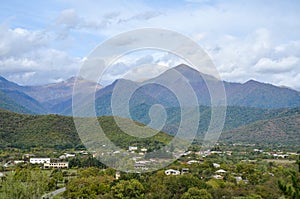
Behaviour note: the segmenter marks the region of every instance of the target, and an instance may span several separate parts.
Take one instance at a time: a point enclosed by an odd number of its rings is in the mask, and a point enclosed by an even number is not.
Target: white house
[[[180,171],[179,170],[169,169],[165,171],[165,174],[168,175],[180,175]]]
[[[71,154],[67,153],[65,154],[66,158],[73,157],[75,157],[75,154]]]
[[[195,160],[191,160],[186,163],[188,164],[199,164],[201,162],[196,160]]]
[[[50,163],[50,158],[30,158],[30,163],[33,164],[37,164]]]
[[[214,163],[213,164],[214,169],[215,168],[219,168],[220,166],[220,164]]]
[[[139,148],[137,146],[129,146],[129,151],[135,151]]]
[[[212,177],[215,179],[223,179],[223,176],[219,175],[213,175]]]
[[[56,163],[44,163],[44,167],[45,169],[50,168],[68,168],[68,162],[58,162]]]
[[[116,180],[118,180],[121,176],[120,172],[118,170],[115,175]]]
[[[14,160],[14,164],[18,164],[26,162],[23,160]]]
[[[226,171],[222,169],[218,170],[214,173],[218,173],[222,174],[226,173]]]
[[[235,177],[237,183],[241,182],[243,180],[241,176],[237,176],[239,177]]]

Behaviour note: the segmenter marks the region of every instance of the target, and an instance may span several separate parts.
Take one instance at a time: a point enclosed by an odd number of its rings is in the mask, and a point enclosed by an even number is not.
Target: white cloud
[[[3,24],[1,25],[0,26],[0,57],[4,57],[17,56],[27,53],[38,48],[41,48],[46,46],[48,41],[48,37],[44,32],[40,31],[29,31],[25,29],[21,28],[10,29],[7,25]]]
[[[232,82],[244,82],[253,79],[263,82],[271,83],[278,86],[285,85],[300,90],[299,87],[300,83],[297,78],[293,78],[299,74],[300,74],[300,58],[299,54],[300,48],[300,41],[292,41],[288,43],[278,44],[275,43],[273,34],[267,29],[258,29],[243,38],[244,37],[237,37],[229,35],[226,35],[220,38],[215,46],[206,46],[206,50],[210,54],[218,69],[223,79]]]
[[[261,58],[254,67],[254,70],[258,72],[269,73],[273,74],[276,73],[281,73],[288,72],[292,70],[296,67],[300,65],[300,59],[297,57],[286,57],[279,60],[273,60],[269,58]]]
[[[169,4],[164,2],[157,3],[140,1],[105,1],[99,2],[92,0],[81,1],[63,0],[64,9],[55,13],[45,26],[49,25],[46,32],[42,30],[26,30],[26,24],[20,28],[9,28],[5,26],[0,26],[0,51],[1,75],[21,71],[23,75],[16,79],[20,82],[27,82],[19,79],[32,79],[36,78],[36,82],[46,82],[39,77],[44,71],[46,79],[57,80],[71,73],[65,71],[71,71],[78,67],[79,58],[71,57],[73,53],[82,57],[87,56],[87,52],[105,39],[125,31],[137,28],[152,27],[170,29],[189,36],[205,48],[215,63],[224,80],[244,82],[250,79],[254,79],[279,85],[283,84],[299,89],[300,30],[299,15],[299,4],[293,1],[281,1],[267,0],[263,2],[259,0],[247,1],[191,0],[173,2]],[[171,56],[152,56],[153,60],[141,60],[141,64],[148,62],[163,65],[167,67],[176,65],[181,61]],[[137,58],[128,62],[121,60],[126,66],[118,67],[126,70],[136,63]],[[117,68],[110,74],[110,79],[116,78],[123,72]],[[56,72],[50,72],[40,68],[48,68]],[[59,37],[52,38],[54,34]],[[143,59],[143,54],[138,56]],[[63,44],[67,46],[62,49]]]
[[[0,75],[20,84],[28,85],[48,83],[55,81],[57,79],[61,78],[65,79],[75,75],[79,69],[81,60],[77,58],[72,57],[66,52],[54,49],[49,46],[52,41],[50,37],[42,31],[32,31],[21,28],[10,29],[5,24],[0,27]]]
[[[50,83],[54,82],[58,79],[66,79],[72,76],[76,75],[80,67],[81,59],[77,58],[70,57],[67,53],[60,51],[52,49],[48,49],[46,50],[40,50],[32,54],[25,57],[12,57],[5,59],[0,59],[0,74],[12,81],[16,82],[23,85],[32,85]]]

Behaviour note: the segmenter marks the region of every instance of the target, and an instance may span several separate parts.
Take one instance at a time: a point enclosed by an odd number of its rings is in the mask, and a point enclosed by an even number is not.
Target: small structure
[[[146,148],[142,148],[141,151],[142,152],[147,152],[147,149]]]
[[[136,146],[129,146],[128,150],[131,151],[135,151],[139,148]]]
[[[14,160],[14,164],[16,165],[17,164],[24,163],[26,161],[22,160]]]
[[[30,163],[33,164],[37,164],[50,163],[50,158],[30,158]]]
[[[165,174],[168,175],[180,175],[180,171],[172,169],[169,169],[165,171]]]
[[[238,183],[242,181],[242,177],[240,176],[236,177],[235,176],[236,182],[237,183]]]
[[[220,164],[214,163],[213,164],[214,169],[215,168],[219,168],[220,166]]]
[[[4,173],[0,172],[0,181],[2,182],[4,177],[5,177]]]
[[[121,176],[120,172],[118,170],[115,175],[116,180],[118,180]]]
[[[68,158],[71,157],[75,157],[77,155],[73,154],[66,153],[65,155],[67,159]]]
[[[199,164],[201,162],[196,160],[195,160],[191,160],[186,163],[188,164],[190,165],[191,164]]]
[[[213,175],[212,177],[215,179],[223,179],[223,176],[219,175]]]
[[[189,168],[182,168],[181,173],[182,174],[188,174],[189,172]]]
[[[225,174],[226,172],[226,171],[222,169],[218,170],[214,173]]]
[[[44,167],[45,169],[54,168],[68,168],[68,162],[58,162],[56,163],[44,163]]]

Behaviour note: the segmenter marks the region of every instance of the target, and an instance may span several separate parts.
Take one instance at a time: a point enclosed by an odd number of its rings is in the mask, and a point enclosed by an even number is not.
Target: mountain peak
[[[183,64],[180,64],[174,67],[174,69],[175,69],[180,72],[189,72],[187,71],[192,72],[196,72],[200,73],[198,70],[192,67],[182,63]]]
[[[247,84],[254,84],[261,83],[255,80],[251,79],[246,82],[244,83]]]

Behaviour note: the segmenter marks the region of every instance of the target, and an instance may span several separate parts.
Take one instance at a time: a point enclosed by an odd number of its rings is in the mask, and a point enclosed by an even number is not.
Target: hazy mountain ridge
[[[71,101],[73,92],[73,89],[76,78],[72,77],[69,79],[61,82],[49,84],[38,86],[21,86],[9,81],[2,77],[0,79],[0,90],[14,101],[14,103],[18,104],[23,107],[27,110],[19,113],[31,113],[40,114],[50,113],[60,114],[64,109],[72,104],[62,105],[65,101]],[[79,77],[77,80],[80,83],[86,86],[95,88],[97,85],[97,89],[103,88],[100,85],[95,83],[84,79]],[[11,110],[10,108],[6,110]]]
[[[212,86],[213,91],[217,84],[223,83],[226,92],[227,102],[227,106],[235,106],[261,108],[275,109],[280,108],[290,108],[300,106],[300,92],[284,87],[278,87],[270,84],[262,83],[252,80],[242,83],[222,82],[212,76],[203,74],[192,68],[182,64],[166,71],[153,79],[142,82],[136,82],[129,80],[117,80],[111,84],[103,88],[98,84],[96,95],[96,109],[97,115],[111,115],[111,99],[113,91],[116,85],[125,91],[129,87],[137,87],[144,85],[137,90],[130,101],[130,108],[144,104],[148,105],[161,104],[166,108],[175,107],[179,107],[179,103],[174,94],[164,87],[152,82],[167,82],[167,84],[178,86],[178,89],[184,90],[182,85],[189,84],[193,89],[198,99],[198,103],[192,104],[187,98],[184,105],[191,106],[211,106],[210,97],[206,81]],[[73,86],[75,81],[74,77],[62,82],[39,86],[21,86],[0,77],[0,90],[18,105],[23,108],[21,112],[41,114],[50,113],[68,115],[72,115],[72,100]],[[79,83],[90,88],[95,87],[95,83],[79,78]],[[11,108],[7,110],[18,111],[19,109],[15,110]],[[3,99],[0,103],[4,103]]]

